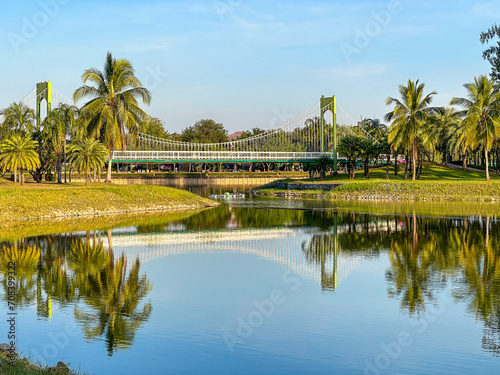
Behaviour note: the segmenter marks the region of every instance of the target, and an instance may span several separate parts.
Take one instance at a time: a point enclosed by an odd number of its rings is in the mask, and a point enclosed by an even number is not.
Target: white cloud
[[[496,19],[500,18],[500,7],[497,0],[494,2],[489,2],[475,3],[472,7],[472,12],[476,15],[490,18],[494,18]]]

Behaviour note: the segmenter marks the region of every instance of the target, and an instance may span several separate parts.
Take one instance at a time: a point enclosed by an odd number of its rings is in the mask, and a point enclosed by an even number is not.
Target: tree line
[[[223,143],[228,141],[227,131],[222,124],[210,119],[203,119],[179,133],[169,133],[160,119],[151,117],[141,109],[140,103],[150,105],[151,94],[136,77],[132,64],[126,59],[116,59],[108,52],[103,69],[92,68],[85,70],[82,76],[83,85],[74,91],[73,98],[76,103],[81,100],[87,101],[79,108],[73,105],[61,104],[40,121],[32,110],[22,103],[14,103],[0,112],[4,119],[0,123],[0,169],[2,173],[11,172],[15,180],[23,183],[25,170],[38,182],[55,169],[58,183],[62,183],[62,165],[71,165],[70,169],[85,173],[87,185],[92,174],[98,179],[108,159],[106,182],[110,182],[113,153],[117,150],[138,149],[139,143],[138,136],[140,132],[161,138],[197,143]],[[404,156],[404,178],[419,179],[424,159],[433,160],[437,157],[444,165],[453,159],[461,161],[464,169],[471,163],[485,167],[486,180],[490,180],[489,167],[495,165],[498,174],[500,165],[500,42],[484,51],[483,56],[492,66],[490,77],[483,75],[475,77],[473,82],[465,84],[466,96],[452,98],[448,108],[431,106],[435,91],[424,94],[425,85],[418,80],[399,86],[399,97],[388,97],[385,103],[393,108],[384,118],[390,125],[386,126],[378,119],[363,119],[356,125],[374,138],[375,142],[353,134],[343,134],[338,146],[339,153],[348,159],[346,168],[350,178],[355,178],[356,161],[363,160],[365,177],[369,179],[369,163],[383,155],[386,163],[386,177],[389,178],[389,166],[392,154],[398,174],[398,156]],[[313,140],[298,130],[290,137],[281,137],[291,144],[273,146],[295,151],[307,151]],[[305,166],[306,170],[323,175],[332,165],[332,160],[321,160]],[[480,40],[484,45],[500,37],[500,27],[494,24],[488,31],[481,33]],[[242,133],[240,139],[263,133],[263,129],[255,128]],[[305,125],[311,127],[320,119],[309,119]],[[347,132],[339,126],[340,135]],[[268,149],[273,144],[265,144]]]

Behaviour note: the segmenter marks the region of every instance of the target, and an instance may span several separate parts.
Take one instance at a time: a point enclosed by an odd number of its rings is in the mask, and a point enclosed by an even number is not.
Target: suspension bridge
[[[343,136],[351,134],[370,139],[374,142],[379,143],[368,133],[338,104],[335,96],[329,97],[322,96],[315,105],[301,114],[285,122],[274,128],[252,136],[221,143],[203,143],[185,142],[156,137],[142,133],[138,133],[139,145],[138,150],[114,151],[111,156],[113,162],[122,163],[183,163],[268,162],[294,163],[299,162],[310,162],[326,157],[334,160],[334,168],[336,172],[337,160],[342,159],[337,153],[337,146],[339,141]],[[47,113],[58,103],[73,105],[73,101],[67,97],[52,89],[50,81],[36,84],[33,90],[21,101],[29,107],[35,107],[37,118],[40,120],[42,100],[47,102]]]

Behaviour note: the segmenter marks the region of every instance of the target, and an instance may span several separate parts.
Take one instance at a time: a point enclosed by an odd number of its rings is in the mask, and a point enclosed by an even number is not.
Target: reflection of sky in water
[[[83,370],[98,374],[219,373],[362,374],[365,369],[378,367],[382,374],[497,374],[500,359],[481,349],[484,323],[471,310],[467,299],[458,301],[455,297],[471,293],[463,278],[473,277],[470,266],[463,274],[458,255],[462,249],[454,248],[451,242],[437,254],[448,254],[453,276],[442,282],[437,268],[443,261],[440,256],[436,258],[429,246],[432,233],[445,237],[447,229],[452,234],[468,234],[471,245],[479,246],[483,239],[481,226],[468,223],[468,232],[459,230],[460,221],[422,221],[417,246],[407,234],[411,232],[411,221],[399,218],[391,221],[374,217],[359,217],[354,226],[347,215],[338,225],[336,237],[332,228],[273,228],[228,230],[241,213],[234,211],[223,230],[183,231],[188,223],[172,223],[164,226],[166,232],[145,233],[132,228],[113,230],[112,245],[117,260],[123,252],[131,264],[136,255],[142,260],[140,274],[146,274],[153,288],[140,304],[152,303],[152,315],[135,332],[132,345],[127,349],[119,349],[108,357],[103,336],[88,341],[82,338],[82,325],[74,318],[75,304],[62,305],[52,300],[50,318],[37,318],[36,302],[19,312],[20,350],[36,354],[57,356],[48,363],[60,360],[81,365]],[[425,284],[423,310],[411,316],[402,304],[402,294],[389,297],[389,291],[395,288],[389,278],[401,276],[402,265],[409,264],[405,271],[412,273],[411,246],[418,247],[420,265],[432,257],[421,279]],[[245,337],[238,335],[243,323],[257,316],[264,301],[270,301],[275,292],[280,292],[282,304],[273,304],[272,312],[261,318]],[[490,244],[497,247],[500,233],[495,225],[490,232]],[[401,333],[410,344],[406,347],[396,344]],[[76,305],[87,311],[92,311],[82,298]],[[77,324],[77,335],[68,335],[72,324]],[[104,231],[100,236],[107,252],[108,242]],[[399,241],[405,238],[394,231],[405,232],[409,243]],[[492,295],[493,301],[498,307],[500,295]],[[499,279],[493,278],[493,285],[499,285]],[[391,240],[377,243],[389,235]],[[5,314],[5,306],[1,305],[0,313]]]

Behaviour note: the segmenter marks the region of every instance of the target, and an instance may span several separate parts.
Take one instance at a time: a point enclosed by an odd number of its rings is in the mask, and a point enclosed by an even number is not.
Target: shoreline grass
[[[201,209],[217,205],[214,201],[200,197],[189,192],[168,187],[148,185],[131,185],[93,184],[86,186],[81,183],[64,184],[46,183],[28,183],[22,186],[15,185],[5,180],[0,183],[0,222],[7,222],[23,220],[48,219],[63,217],[83,217],[115,214],[189,210]]]
[[[4,352],[0,350],[0,374],[5,375],[87,375],[87,373],[80,370],[76,371],[69,368],[64,363],[60,362],[55,366],[42,365],[26,357],[18,356],[13,363],[11,361]]]
[[[500,176],[492,175],[492,181],[484,181],[484,173],[471,171],[466,171],[432,165],[424,168],[422,172],[422,179],[414,181],[403,181],[403,172],[396,176],[392,172],[389,180],[385,179],[385,168],[376,168],[371,171],[371,178],[367,181],[359,171],[356,180],[349,180],[346,174],[339,174],[339,176],[329,176],[325,179],[282,180],[283,182],[297,184],[325,184],[342,184],[335,189],[327,191],[320,189],[296,190],[284,188],[261,188],[256,193],[260,195],[283,196],[302,198],[340,199],[349,200],[377,200],[398,201],[402,200],[417,201],[478,201],[489,202],[500,201]]]

